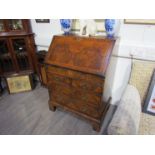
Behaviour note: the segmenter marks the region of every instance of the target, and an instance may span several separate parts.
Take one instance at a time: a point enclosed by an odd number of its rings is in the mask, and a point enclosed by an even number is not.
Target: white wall
[[[32,29],[35,34],[35,39],[36,45],[37,45],[39,50],[43,49],[48,50],[48,48],[51,42],[53,35],[58,34],[62,34],[61,28],[59,20],[52,19],[51,18],[50,23],[36,23],[34,19],[31,20]]]
[[[149,55],[153,56],[153,60],[154,59],[155,53],[155,26],[153,25],[146,25],[128,24],[124,24],[123,20],[121,20],[121,24],[120,31],[119,35],[121,39],[120,46],[119,55],[123,55],[127,56],[131,53],[133,53],[137,55],[139,54],[143,56],[144,57],[149,57]],[[31,22],[33,31],[36,35],[35,39],[37,46],[38,44],[40,48],[48,47],[50,44],[53,35],[58,34],[62,34],[62,33],[59,20],[57,19],[52,19],[51,18],[50,23],[44,24],[40,23],[36,23],[34,19],[32,19]],[[146,56],[145,54],[146,52]]]
[[[135,58],[139,58],[151,60],[155,60],[155,26],[153,25],[146,25],[128,24],[124,24],[123,20],[121,20],[120,32],[119,33],[120,40],[119,44],[115,47],[113,54],[116,55],[121,56],[125,56],[130,57],[131,53]],[[129,78],[131,67],[131,61],[130,59],[126,59],[114,57],[112,57],[107,72],[107,76],[105,86],[106,92],[104,98],[106,99],[110,96],[112,96],[112,104],[114,104],[119,101],[120,98],[124,90]],[[58,34],[62,34],[62,33],[59,20],[52,19],[51,21],[50,19],[50,24],[39,24],[34,21],[36,20],[31,20],[33,31],[36,35],[35,40],[39,50],[44,49],[48,50],[48,46],[49,46],[52,39],[53,35]]]
[[[130,57],[132,54],[134,58],[138,58],[148,60],[154,60],[155,62],[155,26],[153,25],[142,25],[124,24],[122,19],[121,24],[120,31],[119,35],[120,37],[119,49],[117,52],[113,51],[113,54],[120,56]],[[112,96],[112,104],[114,104],[118,102],[120,98],[124,91],[126,85],[128,81],[130,76],[131,64],[131,59],[120,58],[116,58],[114,56],[112,60],[110,63],[109,68],[108,66],[106,85],[106,90],[110,89],[110,91],[108,91],[104,94],[105,99],[106,99],[110,96]]]
[[[155,60],[155,25],[146,25],[128,24],[124,24],[122,20],[121,28],[120,29],[120,33],[121,41],[119,53],[121,55],[130,56],[128,55],[133,54],[137,56],[142,58]]]

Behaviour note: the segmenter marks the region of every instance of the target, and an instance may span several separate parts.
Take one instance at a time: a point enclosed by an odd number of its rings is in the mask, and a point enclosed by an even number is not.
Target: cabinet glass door
[[[19,38],[17,39],[13,39],[12,41],[15,54],[16,55],[17,61],[20,71],[28,70],[30,69],[29,58],[26,45],[25,39],[21,38],[19,40]]]
[[[4,30],[4,23],[2,19],[0,19],[0,32],[3,32]]]
[[[18,31],[23,30],[23,24],[21,19],[10,19],[9,21],[8,19],[9,29],[12,31]]]
[[[0,40],[0,67],[3,73],[10,72],[14,71],[13,63],[11,55],[9,52],[8,47],[7,41],[4,39],[5,40]]]

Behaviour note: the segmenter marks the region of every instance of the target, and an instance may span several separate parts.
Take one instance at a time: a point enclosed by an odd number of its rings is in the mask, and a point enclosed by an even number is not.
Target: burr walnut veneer
[[[47,55],[45,59],[46,66],[47,82],[50,97],[49,102],[49,106],[51,110],[55,111],[56,107],[61,107],[65,109],[75,113],[85,118],[91,122],[95,130],[99,131],[103,119],[108,109],[109,104],[104,102],[103,100],[104,86],[105,74],[109,61],[111,53],[115,43],[115,39],[111,39],[100,37],[81,37],[73,35],[69,35],[65,36],[64,35],[60,36],[54,36]]]

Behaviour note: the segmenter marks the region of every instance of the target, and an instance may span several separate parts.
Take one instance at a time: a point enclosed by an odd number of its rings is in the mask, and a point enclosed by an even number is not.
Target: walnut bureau
[[[109,107],[109,103],[103,101],[103,100],[105,73],[108,66],[110,57],[116,40],[114,39],[110,39],[103,37],[82,37],[74,35],[58,35],[54,36],[48,52],[45,59],[46,68],[47,82],[49,93],[49,106],[52,111],[56,111],[56,107],[60,107],[64,109],[72,112],[83,117],[88,120],[92,123],[93,127],[96,131],[99,131],[104,117]]]

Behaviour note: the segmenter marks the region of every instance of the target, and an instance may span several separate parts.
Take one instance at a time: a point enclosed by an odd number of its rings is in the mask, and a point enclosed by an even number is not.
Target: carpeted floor
[[[108,114],[103,124],[100,132],[95,132],[92,128],[91,124],[88,122],[79,118],[71,113],[61,110],[63,109],[58,109],[54,112],[53,112],[49,110],[48,101],[49,97],[47,89],[38,85],[36,89],[30,92],[21,93],[9,95],[7,92],[3,94],[0,98],[0,134],[4,135],[8,134],[15,135],[19,135],[23,134],[30,135],[35,135],[33,134],[42,135],[71,135],[69,134],[76,135],[91,135],[104,134],[105,128],[107,127],[108,119]]]
[[[30,92],[21,93],[12,95],[9,95],[6,91],[0,98],[0,134],[4,135],[6,134],[13,135],[30,134],[32,135],[37,134],[46,135],[44,134],[63,135],[88,135],[105,134],[106,128],[110,118],[113,108],[111,108],[106,116],[105,120],[99,133],[93,130],[91,125],[86,121],[79,118],[71,113],[59,109],[54,112],[50,111],[48,105],[48,93],[47,89],[42,87],[38,85],[36,89]],[[155,134],[155,116],[143,113],[141,115],[141,121],[139,130],[139,134],[144,135],[151,134],[151,135]]]

